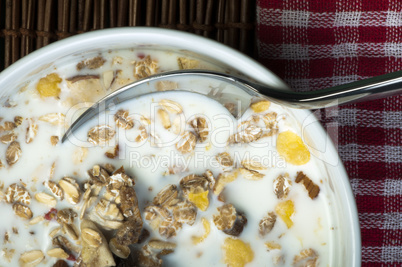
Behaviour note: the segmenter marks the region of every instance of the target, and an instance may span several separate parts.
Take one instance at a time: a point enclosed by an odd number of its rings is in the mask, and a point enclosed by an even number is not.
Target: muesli
[[[218,68],[210,63],[170,52],[143,49],[133,50],[109,51],[86,57],[70,64],[58,65],[40,73],[16,93],[8,97],[0,109],[0,171],[1,189],[0,218],[1,249],[0,266],[163,266],[225,266],[327,266],[332,248],[330,234],[332,223],[329,215],[327,177],[302,139],[296,122],[287,109],[263,99],[254,99],[242,117],[236,119],[236,103],[221,103],[200,94],[176,90],[181,85],[174,81],[163,81],[156,84],[154,93],[141,96],[115,106],[83,126],[72,139],[60,143],[62,136],[75,117],[93,102],[128,83],[162,71],[187,68]]]

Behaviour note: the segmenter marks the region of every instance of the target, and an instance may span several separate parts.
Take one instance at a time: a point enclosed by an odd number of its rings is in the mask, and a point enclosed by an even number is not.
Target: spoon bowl
[[[86,122],[98,114],[107,110],[110,105],[116,105],[139,96],[157,91],[157,83],[165,81],[173,82],[178,87],[169,89],[188,91],[202,94],[216,100],[224,105],[228,103],[233,103],[236,107],[236,118],[241,116],[253,100],[264,98],[281,105],[301,109],[316,109],[355,102],[364,101],[381,98],[402,93],[402,71],[392,73],[334,87],[312,92],[295,92],[257,83],[229,74],[207,70],[178,70],[156,74],[129,84],[115,91],[96,102],[74,121],[62,138],[62,143]]]

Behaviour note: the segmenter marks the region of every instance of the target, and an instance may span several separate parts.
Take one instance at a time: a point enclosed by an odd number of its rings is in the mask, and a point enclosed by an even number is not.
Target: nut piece
[[[31,202],[31,197],[29,193],[25,188],[14,183],[15,184],[11,184],[7,189],[5,195],[7,204],[8,203],[12,203],[17,202],[21,203],[25,205],[29,205]]]
[[[219,213],[218,215],[213,215],[213,220],[218,229],[229,235],[238,236],[239,236],[248,220],[246,218],[242,213],[237,212],[233,205],[231,204],[226,204],[222,206],[217,208],[217,209]]]
[[[59,181],[59,186],[63,189],[66,199],[72,204],[76,204],[79,202],[81,193],[78,185],[74,179],[67,177],[63,178]]]
[[[39,264],[45,257],[42,251],[40,250],[33,250],[31,251],[25,252],[20,256],[19,261],[20,265],[23,266],[35,266]]]
[[[117,242],[116,238],[112,238],[109,242],[109,247],[112,253],[119,257],[120,258],[127,259],[131,252],[130,247],[122,245]]]
[[[32,218],[33,216],[33,214],[30,208],[19,203],[14,203],[13,205],[13,209],[16,215],[22,218],[23,219],[28,220]]]
[[[81,231],[82,243],[81,256],[84,266],[95,266],[100,267],[115,266],[116,264],[113,258],[113,256],[109,248],[108,243],[104,236],[100,233],[98,229],[94,223],[88,220],[84,219],[81,223]],[[91,239],[94,238],[90,242],[94,241],[94,244],[100,244],[99,246],[95,247],[86,242],[84,238],[85,232],[90,233],[87,238]],[[86,229],[93,230],[90,232],[86,230]]]
[[[305,249],[300,252],[300,254],[295,256],[293,261],[293,265],[296,267],[314,267],[318,266],[318,261],[319,257],[316,251],[310,248],[309,249]]]
[[[95,230],[88,228],[84,228],[83,230],[82,228],[81,235],[82,238],[89,246],[94,247],[99,247],[102,243],[103,242],[100,233]]]
[[[22,152],[19,142],[15,141],[11,142],[6,151],[6,160],[8,165],[11,166],[18,162]]]
[[[45,204],[51,207],[55,207],[57,203],[56,199],[48,194],[41,192],[36,194],[35,195],[35,199],[39,202],[43,204]]]
[[[245,179],[250,180],[261,180],[264,176],[265,175],[256,171],[251,170],[244,168],[239,168],[240,172]]]
[[[278,176],[273,182],[274,192],[278,199],[282,199],[286,198],[290,190],[290,187],[292,183],[289,179],[289,174],[287,173]]]
[[[129,111],[120,109],[121,110],[118,110],[114,116],[116,126],[125,129],[131,129],[134,127],[134,123],[133,119],[129,117]]]
[[[225,152],[224,152],[216,155],[215,157],[219,164],[225,168],[233,166],[233,161],[229,153]]]
[[[99,75],[81,75],[68,78],[66,84],[69,91],[69,98],[66,99],[68,105],[72,106],[73,105],[85,102],[95,102],[104,96],[106,92],[100,80]]]
[[[61,248],[54,248],[49,250],[48,249],[47,254],[48,256],[57,258],[62,259],[66,259],[70,256]]]
[[[88,133],[88,141],[95,145],[104,145],[114,137],[116,132],[113,128],[108,125],[99,125],[90,129]]]
[[[296,183],[300,183],[301,182],[305,187],[308,192],[309,196],[311,199],[315,199],[318,195],[320,191],[320,189],[318,185],[317,185],[308,177],[302,172],[298,172],[295,181]]]
[[[169,115],[166,110],[162,109],[158,109],[157,113],[158,117],[162,124],[165,129],[169,129],[171,126],[171,124],[170,120]]]
[[[166,111],[172,114],[178,114],[183,112],[182,106],[178,103],[174,101],[166,99],[161,99],[163,100],[159,101],[159,105]]]
[[[196,144],[196,137],[192,132],[186,131],[181,136],[181,138],[176,145],[177,150],[184,154],[192,152],[195,148]]]
[[[276,215],[274,212],[270,212],[260,221],[259,226],[259,232],[261,236],[264,236],[270,232],[274,226],[276,221],[277,216]]]
[[[197,135],[197,136],[201,143],[202,142],[206,141],[206,140],[208,137],[209,131],[209,127],[207,122],[205,118],[203,117],[198,117],[189,122],[189,123],[193,128]]]

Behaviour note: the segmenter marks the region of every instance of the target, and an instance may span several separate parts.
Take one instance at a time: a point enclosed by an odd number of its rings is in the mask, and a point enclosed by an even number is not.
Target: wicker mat
[[[176,29],[195,33],[222,42],[253,57],[255,49],[254,33],[255,21],[255,0],[107,0],[0,0],[0,48],[1,54],[0,71],[25,55],[52,42],[80,33],[105,28],[131,26],[144,26]]]

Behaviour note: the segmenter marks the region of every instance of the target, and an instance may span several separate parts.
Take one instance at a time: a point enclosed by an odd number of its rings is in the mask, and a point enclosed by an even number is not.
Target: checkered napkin
[[[399,70],[402,70],[402,1],[398,0],[257,0],[257,14],[258,60],[287,82],[294,90],[301,91],[317,90]],[[362,266],[402,266],[402,96],[396,96],[370,102],[341,106],[334,111],[322,110],[318,112],[319,118],[325,127],[337,125],[334,137],[340,156],[346,167],[357,203],[361,227],[362,241]]]

